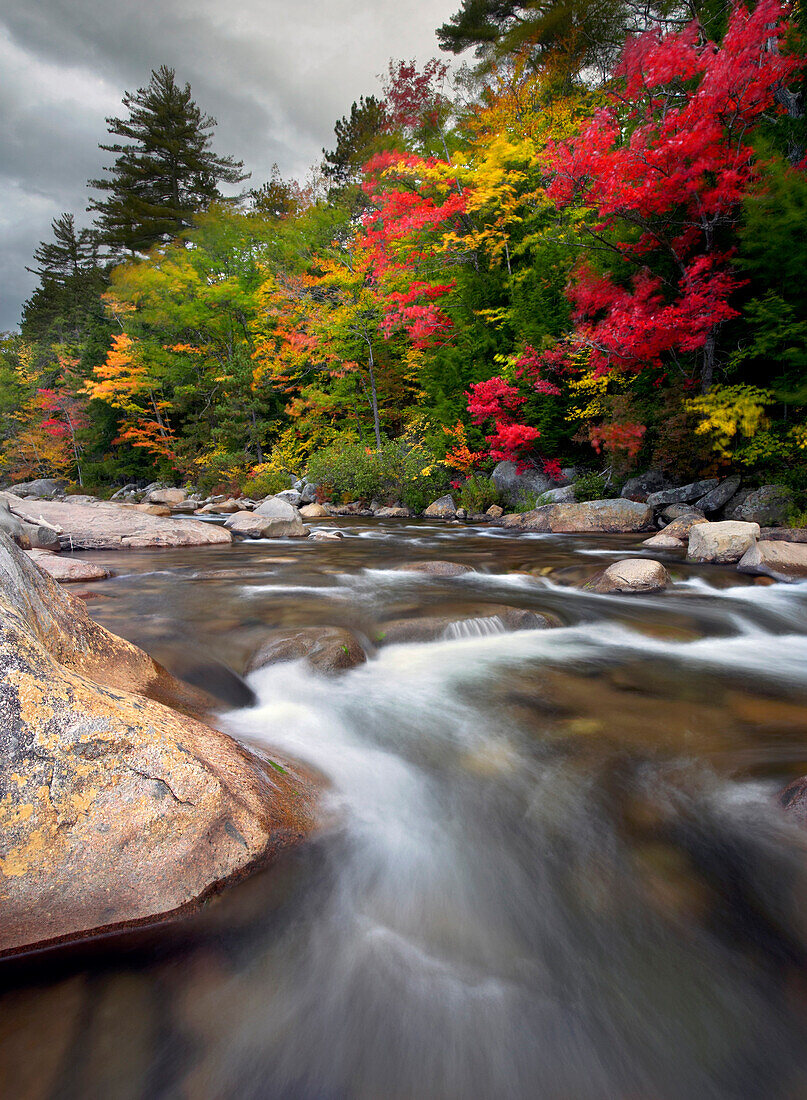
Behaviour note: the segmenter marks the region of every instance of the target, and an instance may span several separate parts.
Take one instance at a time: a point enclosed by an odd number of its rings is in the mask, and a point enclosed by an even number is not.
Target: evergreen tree
[[[220,198],[219,183],[238,183],[249,177],[242,172],[243,162],[214,154],[210,147],[216,119],[202,113],[192,98],[189,84],[179,87],[172,68],[164,66],[151,74],[150,84],[134,93],[126,92],[122,99],[130,117],[107,119],[109,133],[124,140],[120,143],[100,144],[100,148],[117,156],[108,179],[90,180],[90,186],[104,193],[102,198],[92,199],[89,209],[96,212],[101,240],[115,252],[143,252],[156,243],[176,237],[191,224],[192,214]]]
[[[360,177],[363,164],[374,154],[390,143],[383,141],[389,127],[389,119],[385,103],[371,95],[352,104],[350,115],[342,117],[335,124],[336,148],[332,151],[323,150],[324,157],[322,167],[323,175],[337,188],[357,182]]]
[[[97,235],[90,229],[76,230],[74,216],[70,213],[65,213],[51,222],[54,241],[40,243],[34,253],[33,260],[39,266],[27,269],[41,278],[62,285],[71,277],[76,277],[97,266]]]

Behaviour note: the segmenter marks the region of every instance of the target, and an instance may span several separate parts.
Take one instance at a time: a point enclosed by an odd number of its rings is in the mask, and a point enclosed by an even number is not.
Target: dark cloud
[[[267,178],[275,161],[284,175],[302,177],[332,138],[333,124],[359,95],[375,90],[390,57],[428,57],[437,53],[434,30],[459,4],[459,0],[372,0],[301,0],[296,4],[270,0],[240,0],[237,6],[214,0],[145,0],[137,5],[96,0],[4,0],[0,28],[0,330],[17,325],[21,303],[35,284],[24,268],[39,240],[48,237],[50,220],[66,209],[86,218],[86,179],[98,175],[103,161],[96,144],[105,137],[104,117],[119,113],[122,91],[146,84],[151,69],[169,63],[191,85],[198,104],[218,119],[216,149],[244,160],[256,184]]]

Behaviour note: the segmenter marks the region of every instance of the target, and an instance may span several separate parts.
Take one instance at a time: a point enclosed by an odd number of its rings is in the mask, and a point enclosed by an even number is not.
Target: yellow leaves
[[[686,407],[697,414],[701,420],[695,430],[697,434],[711,436],[713,449],[722,457],[731,457],[733,447],[741,438],[752,439],[768,422],[764,408],[774,400],[773,394],[768,390],[752,386],[736,385],[732,386],[715,386],[708,393],[687,400]],[[798,447],[803,445],[796,439]]]

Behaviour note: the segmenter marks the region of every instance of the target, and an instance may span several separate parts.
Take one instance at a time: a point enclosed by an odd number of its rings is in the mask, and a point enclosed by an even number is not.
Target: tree
[[[331,151],[324,149],[322,170],[325,177],[338,189],[357,182],[360,178],[362,165],[375,153],[381,151],[389,125],[389,119],[384,101],[370,95],[352,104],[350,115],[344,116],[335,123],[334,132],[336,139],[335,148]]]
[[[125,92],[123,102],[129,113],[128,118],[107,118],[109,133],[125,140],[121,143],[101,144],[100,148],[117,156],[108,179],[90,180],[90,186],[102,192],[104,197],[92,200],[88,209],[96,212],[100,238],[115,252],[144,252],[156,243],[176,237],[191,224],[193,214],[220,198],[219,183],[237,184],[249,177],[241,171],[243,162],[214,154],[210,148],[216,119],[202,113],[192,98],[189,84],[179,87],[172,68],[165,66],[152,72],[150,83],[135,93]]]
[[[98,243],[96,234],[88,229],[76,230],[74,214],[64,213],[51,222],[54,240],[50,242],[41,242],[34,252],[34,262],[39,266],[25,269],[37,275],[43,280],[51,281],[62,286],[71,278],[76,279],[82,274],[96,267],[98,262]]]

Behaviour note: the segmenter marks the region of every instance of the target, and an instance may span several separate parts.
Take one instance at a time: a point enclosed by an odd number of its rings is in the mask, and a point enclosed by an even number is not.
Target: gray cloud
[[[121,94],[147,82],[151,69],[167,63],[175,68],[179,79],[190,81],[196,101],[218,120],[215,149],[244,160],[257,185],[267,178],[275,161],[284,175],[302,177],[332,140],[334,123],[360,95],[377,90],[379,76],[392,56],[425,59],[438,53],[433,30],[459,6],[459,0],[410,0],[405,6],[395,0],[300,0],[296,5],[276,0],[240,0],[237,6],[214,0],[143,0],[137,5],[94,0],[4,0],[0,32],[0,330],[17,326],[21,305],[36,283],[24,270],[39,240],[48,238],[51,218],[68,209],[84,220],[87,201],[86,179],[99,175],[104,156],[96,146],[106,135],[104,117],[120,113]]]

